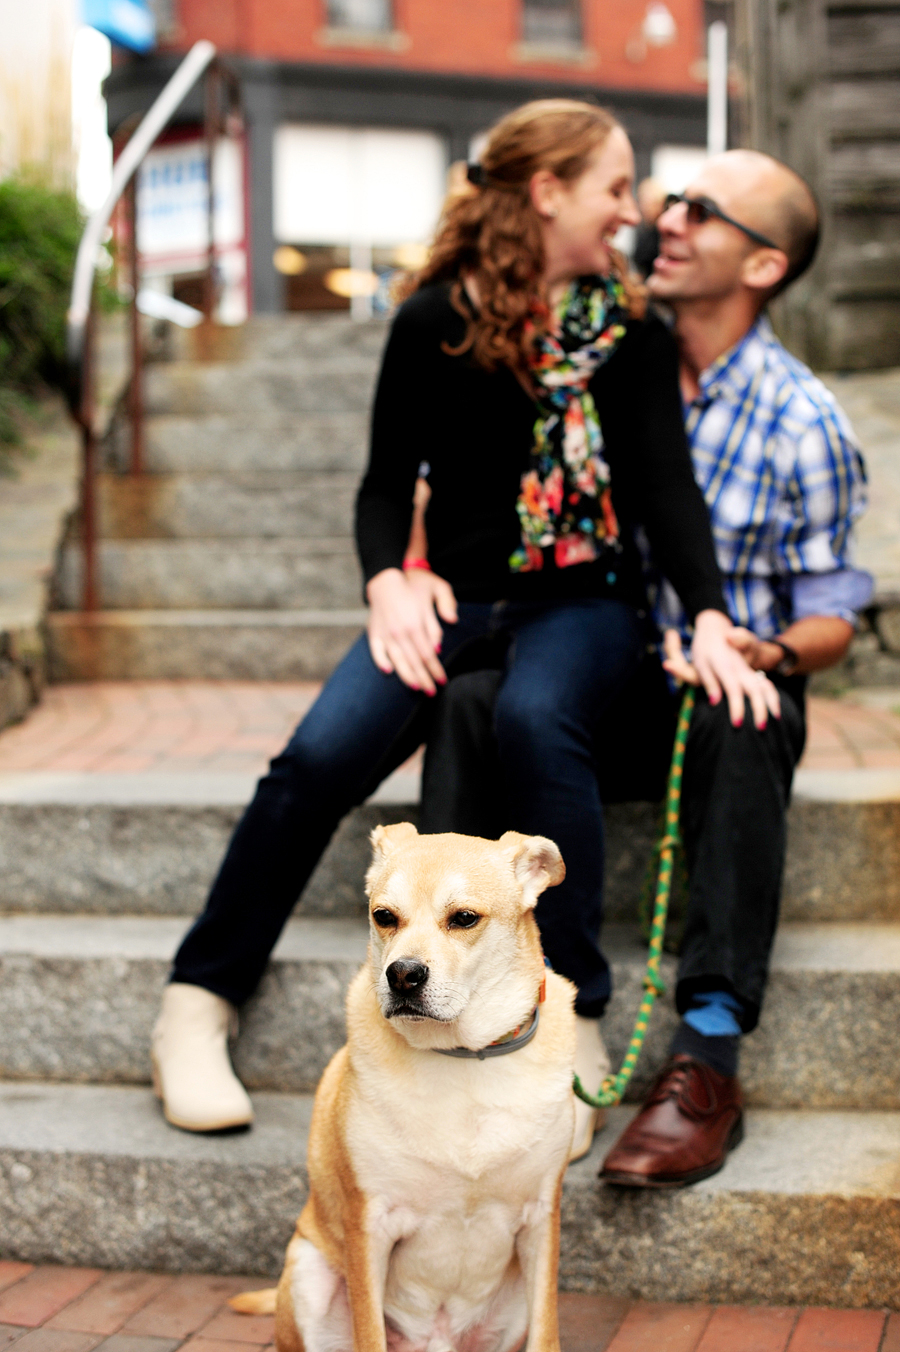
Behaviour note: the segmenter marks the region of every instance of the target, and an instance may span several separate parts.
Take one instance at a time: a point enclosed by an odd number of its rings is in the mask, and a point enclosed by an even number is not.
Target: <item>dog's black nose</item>
[[[392,990],[398,993],[416,993],[427,981],[429,974],[429,969],[424,963],[415,959],[399,959],[390,964],[386,971],[388,982]]]

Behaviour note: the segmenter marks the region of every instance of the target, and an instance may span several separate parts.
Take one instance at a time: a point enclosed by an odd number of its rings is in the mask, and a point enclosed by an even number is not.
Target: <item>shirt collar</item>
[[[707,405],[715,400],[724,398],[735,403],[741,403],[754,378],[766,363],[770,347],[777,342],[769,320],[765,314],[761,314],[739,342],[722,354],[701,373],[698,379],[700,392],[699,401]]]

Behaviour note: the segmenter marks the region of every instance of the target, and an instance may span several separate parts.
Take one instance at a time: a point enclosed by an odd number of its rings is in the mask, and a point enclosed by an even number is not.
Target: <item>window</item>
[[[327,0],[328,26],[334,29],[358,31],[364,33],[391,32],[393,25],[390,0]]]
[[[357,240],[379,248],[428,240],[435,227],[446,190],[447,152],[442,138],[432,132],[306,124],[283,124],[277,128],[274,141],[274,227],[278,243],[300,246],[348,244]]]
[[[580,47],[582,43],[582,25],[580,0],[523,0],[523,41],[529,45],[553,47]]]

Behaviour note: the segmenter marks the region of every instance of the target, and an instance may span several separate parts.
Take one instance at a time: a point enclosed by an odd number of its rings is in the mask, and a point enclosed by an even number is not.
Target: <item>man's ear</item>
[[[387,826],[377,825],[370,834],[370,842],[373,850],[372,861],[366,875],[365,884],[366,895],[370,895],[373,883],[385,862],[398,847],[418,836],[417,828],[412,823],[404,822]]]
[[[744,259],[741,270],[741,279],[744,285],[755,291],[768,292],[778,285],[788,270],[789,261],[786,253],[779,249],[771,248],[757,248]]]
[[[508,831],[500,838],[499,843],[512,865],[515,878],[522,890],[521,906],[523,910],[532,909],[540,895],[550,886],[558,885],[565,878],[566,870],[561,854],[556,844],[547,838],[539,836],[525,836],[518,832]]]

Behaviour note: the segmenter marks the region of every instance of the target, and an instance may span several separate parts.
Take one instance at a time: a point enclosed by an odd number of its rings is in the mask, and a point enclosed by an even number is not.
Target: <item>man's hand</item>
[[[435,612],[447,623],[455,623],[457,619],[456,601],[451,587],[446,581],[423,569],[412,569],[405,573],[398,569],[385,569],[370,580],[366,589],[370,612],[367,629],[370,651],[374,662],[385,674],[395,672],[407,686],[434,696],[437,686],[446,684],[446,675],[437,655],[442,643],[442,631]]]
[[[697,615],[690,661],[684,653],[679,634],[674,630],[667,630],[664,637],[665,660],[662,666],[676,679],[685,683],[704,686],[711,704],[718,704],[724,692],[728,702],[730,718],[735,727],[743,723],[745,697],[749,699],[756,727],[763,729],[769,716],[780,717],[780,703],[778,691],[761,671],[755,671],[747,662],[738,648],[730,643],[728,636],[736,630],[728,617],[718,611],[708,610]]]
[[[836,616],[807,616],[796,621],[778,636],[797,653],[796,674],[806,674],[828,668],[843,659],[854,636],[854,627],[846,620]],[[784,651],[777,643],[760,639],[745,627],[734,627],[727,636],[728,641],[755,670],[772,671],[784,657]]]
[[[784,656],[784,651],[778,644],[758,638],[753,632],[743,626],[735,626],[726,636],[726,641],[741,654],[749,666],[756,671],[768,672],[774,669]]]

